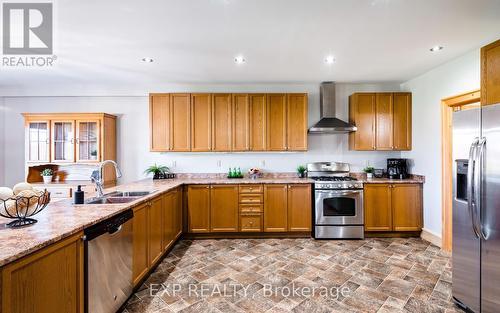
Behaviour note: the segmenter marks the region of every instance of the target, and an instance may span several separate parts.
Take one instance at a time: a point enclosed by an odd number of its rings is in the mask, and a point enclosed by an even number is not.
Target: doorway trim
[[[452,158],[452,113],[456,111],[478,107],[480,106],[480,89],[449,97],[441,100],[441,121],[442,143],[442,229],[442,249],[446,251],[451,251],[452,247],[452,201],[453,203],[452,186],[453,181],[452,172],[453,161]]]

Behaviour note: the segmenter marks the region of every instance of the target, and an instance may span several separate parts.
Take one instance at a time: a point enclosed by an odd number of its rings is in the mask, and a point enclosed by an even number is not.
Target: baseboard
[[[442,237],[439,235],[427,229],[423,228],[421,234],[421,238],[441,248],[442,246]]]

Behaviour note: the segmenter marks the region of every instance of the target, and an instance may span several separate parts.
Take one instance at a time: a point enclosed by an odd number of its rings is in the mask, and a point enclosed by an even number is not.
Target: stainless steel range
[[[315,180],[315,200],[314,219],[315,223],[314,232],[314,238],[323,239],[364,239],[363,189],[363,183],[350,176],[350,167],[348,163],[328,162],[318,162],[307,164],[308,177]]]

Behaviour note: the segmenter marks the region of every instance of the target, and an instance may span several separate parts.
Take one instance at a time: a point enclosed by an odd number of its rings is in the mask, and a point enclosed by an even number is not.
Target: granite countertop
[[[421,175],[410,175],[409,178],[403,179],[378,178],[374,178],[368,179],[365,174],[359,174],[355,176],[357,179],[361,181],[365,184],[399,184],[418,183],[422,184],[425,183],[425,177]]]
[[[306,178],[301,179],[295,176],[273,176],[256,179],[229,179],[218,176],[201,175],[195,176],[180,175],[177,179],[155,180],[147,179],[106,189],[105,194],[116,190],[125,191],[154,191],[153,193],[132,202],[120,204],[100,204],[72,205],[72,199],[67,199],[51,203],[41,212],[33,217],[39,222],[31,226],[23,228],[13,229],[5,226],[11,219],[0,217],[0,267],[49,245],[79,232],[90,226],[107,219],[128,209],[150,200],[160,194],[186,184],[277,184],[281,183],[296,184],[313,183],[313,180]]]

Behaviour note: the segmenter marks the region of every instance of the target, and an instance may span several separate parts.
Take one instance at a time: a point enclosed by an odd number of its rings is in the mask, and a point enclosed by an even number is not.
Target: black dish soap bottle
[[[84,204],[84,191],[81,190],[81,185],[78,185],[77,189],[78,190],[74,192],[74,204]]]

